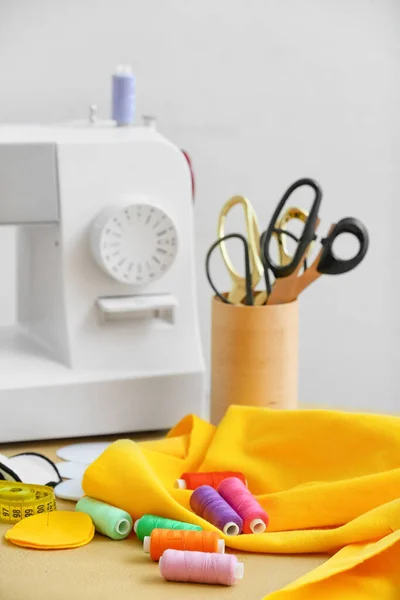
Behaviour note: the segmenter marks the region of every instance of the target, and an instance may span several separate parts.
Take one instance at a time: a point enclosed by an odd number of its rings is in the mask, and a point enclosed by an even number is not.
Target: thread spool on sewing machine
[[[0,225],[17,225],[17,325],[0,332],[0,442],[168,428],[188,412],[204,413],[203,381],[204,369],[197,314],[194,266],[192,184],[190,166],[182,151],[160,134],[151,120],[143,126],[117,127],[115,121],[99,121],[92,105],[88,120],[57,126],[0,126]]]

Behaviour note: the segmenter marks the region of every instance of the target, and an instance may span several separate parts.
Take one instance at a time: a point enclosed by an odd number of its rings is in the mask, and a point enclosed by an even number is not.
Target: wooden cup
[[[212,301],[211,395],[211,421],[217,425],[230,404],[286,409],[293,409],[297,407],[298,395],[298,300],[284,304],[251,307],[247,306],[226,304],[215,296]]]

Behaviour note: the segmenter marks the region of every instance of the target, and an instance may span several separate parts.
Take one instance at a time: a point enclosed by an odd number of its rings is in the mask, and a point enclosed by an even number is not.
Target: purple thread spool
[[[124,65],[119,65],[117,68],[115,73],[112,78],[112,119],[116,121],[117,125],[124,126],[132,124],[135,112],[135,79],[130,66]]]
[[[242,519],[218,493],[215,489],[208,485],[202,485],[193,492],[190,499],[190,505],[192,509],[196,514],[214,525],[226,534],[232,536],[241,533],[243,525]]]

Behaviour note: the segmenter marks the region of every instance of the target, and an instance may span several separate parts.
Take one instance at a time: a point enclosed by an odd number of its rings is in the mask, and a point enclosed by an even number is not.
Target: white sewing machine
[[[0,332],[0,442],[160,429],[169,427],[189,412],[203,415],[205,410],[204,369],[196,303],[192,193],[190,169],[183,153],[152,127],[116,127],[113,122],[87,122],[54,127],[40,126],[0,126],[0,225],[18,225],[17,254],[17,325]]]

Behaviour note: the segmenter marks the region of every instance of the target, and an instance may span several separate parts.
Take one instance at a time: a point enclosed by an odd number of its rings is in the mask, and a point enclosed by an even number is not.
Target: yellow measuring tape
[[[56,510],[56,502],[54,492],[52,488],[48,486],[33,485],[14,482],[0,482],[0,522],[14,523],[30,516]]]

